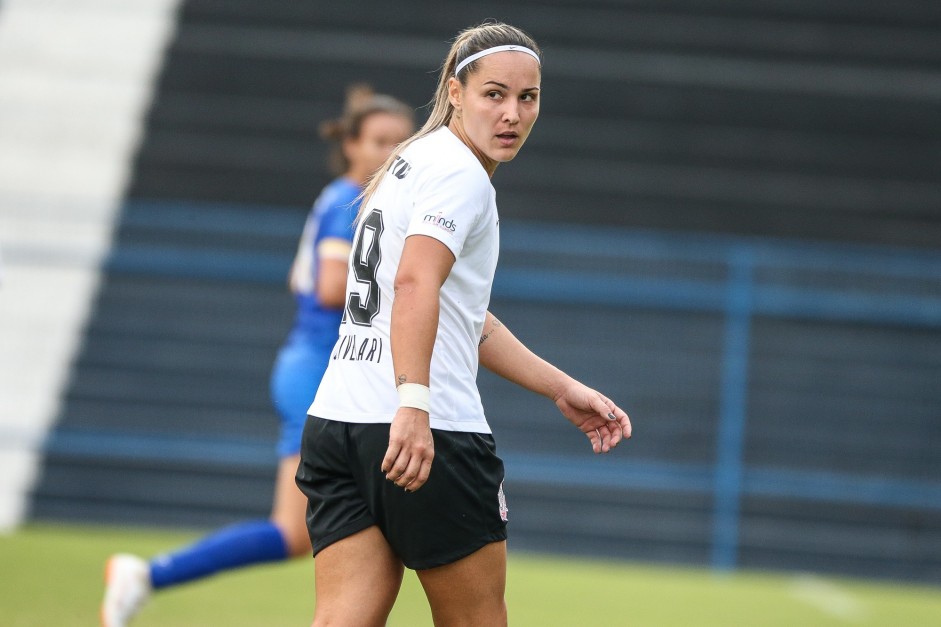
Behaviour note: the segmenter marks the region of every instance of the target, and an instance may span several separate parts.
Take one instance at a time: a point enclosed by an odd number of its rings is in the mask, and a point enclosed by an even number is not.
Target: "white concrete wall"
[[[3,0],[0,4],[0,248],[3,267],[0,271],[0,530],[15,528],[25,513],[26,497],[38,474],[39,447],[59,412],[61,398],[99,280],[98,266],[108,251],[115,217],[122,200],[164,52],[174,28],[178,0]]]

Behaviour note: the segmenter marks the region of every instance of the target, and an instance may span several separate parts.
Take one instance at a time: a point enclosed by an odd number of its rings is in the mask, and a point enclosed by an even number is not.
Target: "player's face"
[[[380,168],[396,146],[411,135],[413,131],[412,123],[408,118],[395,114],[383,112],[370,114],[362,121],[358,138],[345,140],[344,150],[350,165],[350,173],[356,178],[365,178]]]
[[[466,80],[465,86],[456,79],[450,79],[449,96],[456,110],[454,122],[463,129],[463,139],[481,160],[488,172],[492,173],[498,163],[512,160],[525,142],[539,114],[539,98],[541,74],[538,62],[527,53],[505,51],[488,55],[477,62],[478,67]]]

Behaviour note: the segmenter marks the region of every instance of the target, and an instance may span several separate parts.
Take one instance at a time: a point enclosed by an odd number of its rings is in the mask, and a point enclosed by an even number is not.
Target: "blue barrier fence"
[[[597,304],[620,308],[719,313],[724,320],[716,449],[712,465],[618,459],[590,460],[511,451],[504,458],[517,480],[575,486],[587,475],[598,486],[599,473],[585,472],[588,463],[612,468],[599,476],[615,487],[711,494],[713,502],[712,565],[721,570],[736,566],[741,500],[745,495],[776,496],[941,511],[941,481],[758,467],[744,464],[743,453],[748,414],[750,341],[756,316],[903,326],[941,332],[941,254],[879,247],[672,234],[507,221],[501,223],[502,257],[494,288],[494,298],[541,302]],[[270,252],[136,243],[117,246],[105,263],[108,272],[231,281],[283,283],[292,249]],[[133,202],[127,206],[122,222],[124,226],[191,232],[296,238],[302,216],[276,208],[240,208],[221,205]],[[192,455],[251,464],[263,463],[269,443],[208,438],[203,441],[178,442],[168,437],[159,447],[118,433],[85,434],[60,430],[50,438],[46,448],[78,454],[127,451],[185,459]],[[562,250],[587,263],[569,264],[563,259],[551,267],[527,261],[531,256]],[[670,271],[683,265],[709,269],[702,272]],[[652,264],[663,271],[652,274],[644,269]]]
[[[598,257],[598,267],[611,267],[608,258],[675,263],[679,261],[723,266],[724,280],[618,277],[560,271],[512,270],[500,272],[494,294],[504,298],[555,299],[620,306],[719,312],[725,318],[717,445],[714,468],[683,467],[677,464],[645,465],[618,473],[618,482],[631,475],[645,488],[713,493],[712,565],[720,571],[736,567],[739,532],[739,505],[743,494],[777,496],[941,510],[941,483],[745,467],[743,460],[749,381],[749,350],[752,320],[756,315],[920,327],[941,330],[941,256],[931,253],[858,246],[767,241],[725,237],[709,238],[591,228],[507,224],[502,231],[505,251],[581,250]],[[803,272],[842,273],[844,280],[852,276],[852,286],[811,287],[782,284],[758,277],[761,271],[782,269]],[[558,482],[577,472],[561,467],[556,459],[539,465],[527,461],[514,471]],[[869,286],[871,277],[913,281],[916,286],[887,293]]]

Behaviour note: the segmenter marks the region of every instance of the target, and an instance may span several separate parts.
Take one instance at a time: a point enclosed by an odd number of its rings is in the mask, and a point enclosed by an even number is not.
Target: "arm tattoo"
[[[478,346],[482,345],[494,332],[498,328],[502,325],[498,319],[493,318],[493,324],[490,331],[482,335],[479,341]]]
[[[406,375],[404,374],[400,374],[397,378],[397,385],[400,385],[406,383],[407,379]]]

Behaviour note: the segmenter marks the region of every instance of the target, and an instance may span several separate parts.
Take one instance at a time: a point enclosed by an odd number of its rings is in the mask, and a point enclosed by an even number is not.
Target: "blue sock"
[[[180,550],[154,558],[150,563],[151,582],[154,589],[161,588],[205,577],[220,571],[258,563],[284,560],[287,556],[287,549],[281,531],[269,521],[255,521],[232,525],[222,529]]]

